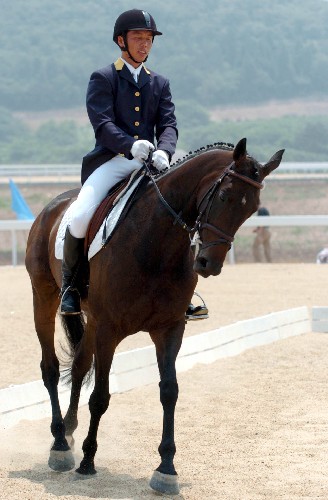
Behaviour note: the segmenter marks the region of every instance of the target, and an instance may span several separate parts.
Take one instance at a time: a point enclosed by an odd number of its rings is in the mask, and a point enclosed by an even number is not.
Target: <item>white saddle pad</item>
[[[102,241],[105,223],[106,225],[106,240],[111,235],[119,219],[128,200],[143,178],[143,176],[139,176],[135,181],[130,184],[120,197],[115,200],[114,206],[109,215],[103,222],[89,248],[88,255],[88,261],[102,249]],[[70,225],[75,202],[75,200],[66,211],[59,226],[57,233],[55,245],[55,258],[62,260],[63,258],[63,254],[64,240],[67,226]]]

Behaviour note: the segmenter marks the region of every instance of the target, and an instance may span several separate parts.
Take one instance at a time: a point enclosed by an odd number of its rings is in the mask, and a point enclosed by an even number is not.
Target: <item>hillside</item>
[[[297,117],[314,116],[328,116],[328,100],[296,99],[291,100],[277,101],[272,101],[251,106],[235,105],[236,106],[227,105],[214,108],[209,111],[209,119],[214,122],[228,121],[235,122],[247,120],[271,119],[289,116]],[[57,123],[62,123],[66,121],[72,121],[78,126],[84,126],[90,123],[84,106],[80,108],[48,110],[46,111],[36,111],[14,112],[13,116],[22,122],[31,130],[36,130],[41,126],[50,121]]]
[[[300,117],[311,116],[328,116],[328,100],[298,99],[293,99],[281,101],[273,100],[263,103],[255,105],[231,106],[227,105],[215,108],[209,112],[210,119],[215,122],[218,122],[226,120],[231,121],[256,120],[265,118],[268,119],[279,118],[287,116],[296,116]]]
[[[244,135],[250,139],[253,154],[259,158],[267,156],[271,149],[286,148],[286,161],[325,161],[328,156],[328,123],[326,85],[328,78],[328,2],[321,0],[299,0],[268,2],[234,0],[181,0],[178,4],[173,0],[145,0],[142,7],[152,13],[163,36],[156,38],[147,66],[170,77],[179,128],[179,148],[190,151],[217,140],[235,143]],[[75,2],[39,0],[4,2],[0,19],[0,55],[2,63],[0,75],[0,163],[79,163],[86,152],[93,148],[94,138],[85,113],[85,92],[91,72],[115,60],[120,53],[111,38],[115,20],[122,11],[136,6],[129,0],[111,4],[105,0],[94,2]]]
[[[218,105],[259,103],[274,99],[285,99],[324,96],[328,73],[328,42],[326,29],[328,22],[328,3],[321,0],[277,0],[273,2],[260,2],[256,0],[209,0],[205,3],[201,0],[181,0],[177,3],[173,0],[144,0],[143,7],[151,12],[164,35],[156,39],[148,65],[169,76],[176,100],[188,101],[195,110],[195,105],[210,109]],[[112,4],[105,0],[94,2],[74,2],[42,0],[3,2],[0,23],[0,50],[2,65],[0,77],[0,105],[12,111],[42,110],[81,106],[84,102],[85,90],[91,71],[112,62],[120,52],[111,40],[114,21],[121,12],[134,6],[130,0],[125,0]]]

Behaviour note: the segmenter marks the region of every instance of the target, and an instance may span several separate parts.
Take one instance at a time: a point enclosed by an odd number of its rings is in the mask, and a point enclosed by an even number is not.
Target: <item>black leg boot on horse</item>
[[[62,266],[62,279],[61,298],[60,311],[61,315],[76,315],[81,313],[80,298],[80,294],[78,290],[75,286],[76,276],[84,255],[84,238],[76,238],[72,236],[68,226],[65,235]]]

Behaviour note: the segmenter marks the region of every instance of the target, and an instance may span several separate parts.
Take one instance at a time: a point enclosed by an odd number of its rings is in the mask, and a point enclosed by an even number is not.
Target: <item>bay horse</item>
[[[71,395],[66,417],[62,417],[57,388],[60,376],[59,363],[54,346],[55,318],[60,301],[59,294],[61,283],[61,261],[56,259],[54,249],[57,230],[64,213],[76,197],[78,189],[60,195],[46,206],[36,219],[29,233],[26,254],[26,266],[32,285],[35,327],[42,350],[41,370],[44,384],[49,393],[52,409],[51,431],[54,438],[48,462],[52,469],[58,471],[71,470],[74,466],[74,459],[69,443],[78,424],[77,417],[81,385],[94,364],[94,388],[89,400],[90,421],[88,433],[82,447],[84,455],[77,472],[83,475],[96,474],[94,460],[97,448],[97,434],[99,423],[109,404],[109,374],[116,346],[126,337],[140,331],[148,332],[155,346],[159,372],[160,399],[163,409],[163,424],[162,437],[158,450],[162,461],[150,480],[150,487],[162,493],[178,493],[179,489],[175,467],[174,414],[178,396],[178,387],[175,364],[185,329],[185,313],[196,286],[198,274],[203,277],[220,274],[227,253],[238,229],[258,208],[264,178],[279,166],[284,150],[278,151],[264,166],[246,153],[246,139],[241,139],[236,146],[218,143],[190,154],[167,171],[149,182],[143,195],[133,203],[127,216],[121,223],[107,246],[90,259],[88,277],[82,268],[79,286],[81,293],[83,315],[62,317],[71,354]],[[202,241],[198,253],[195,257],[190,244],[190,234],[197,230]]]

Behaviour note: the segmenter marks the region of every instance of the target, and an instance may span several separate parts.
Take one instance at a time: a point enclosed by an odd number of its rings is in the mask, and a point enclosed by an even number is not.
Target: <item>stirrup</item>
[[[202,297],[196,292],[193,294],[200,298],[203,303],[203,305],[199,306],[194,306],[190,304],[185,314],[185,317],[186,321],[192,320],[192,321],[205,319],[209,318],[208,309]]]
[[[80,295],[77,289],[69,286],[61,293],[60,312],[61,315],[77,315],[81,314]]]

